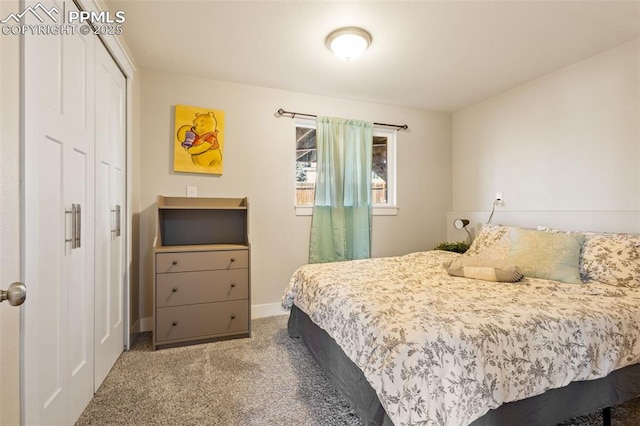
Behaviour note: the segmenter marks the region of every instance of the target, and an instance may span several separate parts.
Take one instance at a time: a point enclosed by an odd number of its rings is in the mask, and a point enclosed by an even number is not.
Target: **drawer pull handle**
[[[236,318],[235,315],[231,315],[231,320],[234,320]]]
[[[173,260],[172,263],[173,267],[174,266],[178,264],[178,261],[177,260]]]
[[[178,289],[174,287],[173,289],[172,287],[172,292],[175,293],[179,290]]]
[[[235,283],[231,283],[230,286],[231,288],[235,288],[236,284]]]
[[[173,321],[172,324],[173,328],[174,327],[178,325],[178,322],[177,321]]]
[[[230,261],[231,262],[233,262],[231,263],[235,262],[235,258],[231,258]]]

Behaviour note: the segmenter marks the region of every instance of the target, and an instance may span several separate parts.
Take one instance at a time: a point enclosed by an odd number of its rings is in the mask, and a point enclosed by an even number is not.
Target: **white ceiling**
[[[139,67],[299,92],[444,111],[454,111],[638,37],[640,33],[640,1],[374,1],[239,1],[105,0],[109,10],[125,10],[124,37]],[[326,34],[341,26],[360,26],[372,34],[373,44],[357,61],[349,63],[336,59],[324,45]]]

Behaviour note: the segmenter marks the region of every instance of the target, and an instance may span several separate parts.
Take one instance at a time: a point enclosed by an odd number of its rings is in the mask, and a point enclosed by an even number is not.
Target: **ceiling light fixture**
[[[335,30],[328,35],[326,39],[326,46],[338,57],[346,61],[351,61],[357,58],[370,46],[372,39],[371,35],[364,29],[356,27],[344,27]]]

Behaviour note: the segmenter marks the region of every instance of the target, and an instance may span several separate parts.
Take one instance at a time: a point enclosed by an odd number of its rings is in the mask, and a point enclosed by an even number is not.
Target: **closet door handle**
[[[81,246],[81,233],[82,229],[81,224],[81,205],[76,203],[75,208],[75,216],[76,218],[74,224],[75,222],[74,228],[75,226],[75,247],[73,248],[80,248]]]
[[[117,237],[121,236],[121,207],[120,205],[116,205],[116,235]]]
[[[111,230],[111,233],[115,234],[115,238],[121,236],[121,206],[119,205],[115,205],[113,209],[111,209],[111,213],[115,214],[114,215],[115,228]]]
[[[65,210],[65,217],[70,214],[71,218],[70,228],[71,234],[69,238],[65,238],[65,243],[71,243],[71,249],[75,249],[81,247],[81,208],[80,204],[73,203],[70,210]],[[65,219],[65,227],[67,223]]]

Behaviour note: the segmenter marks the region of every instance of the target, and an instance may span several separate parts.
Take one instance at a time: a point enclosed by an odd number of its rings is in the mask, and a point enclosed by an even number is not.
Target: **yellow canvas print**
[[[224,127],[224,111],[205,108],[181,105],[175,105],[174,171],[180,172],[203,173],[223,175]]]

